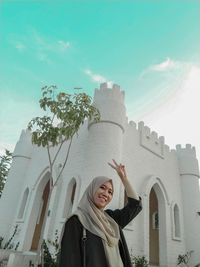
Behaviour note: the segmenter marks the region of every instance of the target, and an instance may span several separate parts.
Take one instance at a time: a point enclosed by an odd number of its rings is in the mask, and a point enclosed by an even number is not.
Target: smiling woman
[[[124,165],[119,165],[113,160],[114,166],[110,162],[109,165],[116,170],[125,188],[128,198],[128,203],[122,210],[103,210],[112,199],[114,189],[112,180],[108,177],[100,176],[94,178],[85,191],[79,204],[77,209],[67,221],[63,233],[61,244],[61,248],[60,267],[110,267],[132,267],[129,253],[125,239],[122,230],[132,219],[138,215],[142,208],[141,203],[141,198],[139,198],[127,179]]]

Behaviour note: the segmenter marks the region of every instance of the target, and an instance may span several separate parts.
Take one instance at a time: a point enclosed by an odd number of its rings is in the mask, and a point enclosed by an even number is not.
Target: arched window
[[[180,222],[179,209],[177,204],[175,204],[173,209],[174,223],[174,234],[175,238],[180,238]]]
[[[180,218],[180,214],[178,205],[176,203],[172,203],[171,208],[171,215],[172,229],[171,227],[172,231],[172,239],[180,241],[181,239],[181,235]]]
[[[26,189],[23,196],[21,204],[18,215],[18,219],[22,219],[24,216],[25,209],[29,193],[29,189],[27,187]]]
[[[77,186],[75,178],[72,178],[67,188],[66,196],[63,210],[63,214],[62,217],[65,218],[72,212],[72,209],[74,202],[76,191],[76,186]]]

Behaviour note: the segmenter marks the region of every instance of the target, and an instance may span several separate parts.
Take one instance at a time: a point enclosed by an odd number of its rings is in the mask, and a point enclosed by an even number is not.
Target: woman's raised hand
[[[125,166],[120,163],[121,164],[117,164],[117,162],[113,159],[112,158],[114,165],[108,162],[109,165],[114,169],[115,169],[122,181],[126,179],[127,179],[126,170],[125,171]]]
[[[117,163],[113,158],[113,161],[114,165],[110,163],[107,163],[114,169],[115,169],[119,176],[125,188],[127,196],[133,198],[137,200],[139,200],[139,198],[136,192],[132,186],[130,182],[127,178],[125,167],[125,166],[120,163],[121,164],[117,164]]]

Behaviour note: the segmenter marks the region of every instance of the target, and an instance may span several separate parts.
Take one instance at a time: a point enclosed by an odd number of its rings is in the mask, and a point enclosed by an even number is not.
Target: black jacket
[[[66,222],[63,237],[61,243],[60,267],[83,267],[83,243],[82,239],[83,233],[83,227],[79,220],[77,216],[73,216]],[[119,248],[124,267],[132,267],[129,253],[127,245],[122,230],[142,209],[141,200],[137,200],[132,198],[128,198],[128,202],[126,206],[122,209],[110,210],[105,211],[114,219],[119,226],[120,232],[120,237]],[[87,239],[86,242],[86,267],[108,267],[104,250],[103,243],[100,237],[97,236],[86,230]]]

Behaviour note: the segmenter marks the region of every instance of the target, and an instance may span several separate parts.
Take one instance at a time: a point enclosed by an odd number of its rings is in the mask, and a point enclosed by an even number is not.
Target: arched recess
[[[48,170],[46,173],[41,176],[40,174],[40,179],[37,179],[37,183],[35,184],[33,188],[33,193],[32,206],[30,206],[31,211],[28,218],[27,227],[25,235],[24,246],[24,250],[32,250],[34,251],[38,249],[39,242],[42,237],[43,227],[44,223],[45,213],[48,207],[47,206],[49,197],[50,187],[50,173]]]
[[[175,240],[181,240],[181,234],[180,219],[180,215],[179,208],[177,204],[178,203],[173,203],[172,206],[172,212],[171,210],[172,214],[172,238]]]
[[[145,182],[142,187],[142,195],[145,196],[149,196],[151,190],[153,186],[153,185],[157,183],[159,186],[163,194],[163,196],[168,206],[169,205],[170,205],[169,197],[166,189],[164,184],[160,178],[156,176],[152,175],[151,176],[146,179],[148,180],[145,180]]]
[[[23,199],[22,197],[20,208],[18,214],[17,219],[22,220],[23,220],[25,212],[27,202],[29,193],[29,188],[26,188],[25,192],[24,190]]]
[[[65,201],[64,200],[64,205],[62,214],[62,218],[65,219],[72,213],[72,211],[75,199],[77,195],[77,182],[75,178],[73,177],[70,181],[67,187]]]
[[[149,261],[151,265],[159,266],[160,259],[159,254],[159,219],[158,204],[158,200],[157,196],[153,187],[151,188],[149,199]]]
[[[144,253],[149,256],[148,257],[150,260],[150,248],[151,242],[150,237],[151,239],[150,232],[150,194],[153,188],[157,201],[158,212],[159,226],[158,240],[159,250],[159,266],[167,266],[168,245],[167,238],[167,226],[168,228],[167,222],[169,199],[168,194],[163,182],[162,181],[159,177],[154,176],[150,176],[144,183],[141,191],[143,191],[142,196],[143,205],[144,221]],[[147,243],[146,240],[150,240]]]

